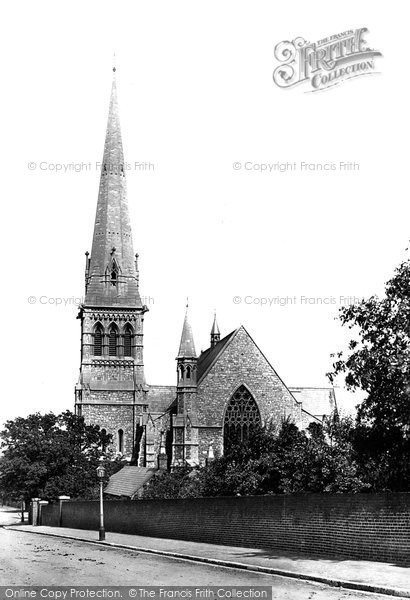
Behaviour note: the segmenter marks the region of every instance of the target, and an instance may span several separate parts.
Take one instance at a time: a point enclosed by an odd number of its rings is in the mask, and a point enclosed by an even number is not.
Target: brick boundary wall
[[[404,566],[410,566],[410,493],[382,493],[378,494],[306,494],[241,497],[225,497],[171,500],[105,501],[105,526],[107,531],[147,536],[253,548],[302,556],[372,560],[392,562]],[[98,530],[99,501],[71,501],[63,504],[62,527]],[[44,506],[42,525],[57,526],[55,505]]]

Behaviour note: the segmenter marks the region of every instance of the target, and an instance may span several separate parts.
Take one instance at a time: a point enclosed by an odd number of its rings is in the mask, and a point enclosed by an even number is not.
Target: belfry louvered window
[[[109,355],[112,356],[117,356],[117,347],[118,333],[117,329],[113,324],[110,328],[109,333]]]
[[[113,260],[111,265],[111,269],[110,276],[111,285],[116,286],[117,286],[119,271],[117,263]]]
[[[131,357],[132,355],[132,346],[133,332],[132,328],[128,323],[125,327],[124,334],[124,356],[127,357]]]
[[[229,401],[226,409],[224,423],[224,446],[225,452],[230,449],[233,445],[247,440],[252,429],[261,425],[261,419],[258,407],[254,399],[246,387],[242,385],[238,388]]]
[[[101,325],[97,323],[97,325],[94,332],[94,355],[97,356],[101,356],[103,352],[102,353],[103,347],[103,330]]]

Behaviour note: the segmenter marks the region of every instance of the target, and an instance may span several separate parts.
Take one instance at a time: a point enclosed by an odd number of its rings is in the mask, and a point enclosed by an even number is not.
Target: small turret
[[[198,361],[195,349],[192,330],[189,320],[187,304],[177,360],[177,399],[176,414],[172,416],[173,435],[172,450],[172,468],[188,464],[194,466],[199,464],[198,453],[197,397],[197,365]]]
[[[214,347],[220,340],[220,333],[216,318],[216,311],[214,314],[214,319],[211,331],[211,347]]]
[[[189,386],[196,385],[196,375],[197,357],[193,337],[192,329],[189,321],[188,310],[188,305],[187,303],[185,316],[177,359],[178,379],[178,386],[188,385]]]

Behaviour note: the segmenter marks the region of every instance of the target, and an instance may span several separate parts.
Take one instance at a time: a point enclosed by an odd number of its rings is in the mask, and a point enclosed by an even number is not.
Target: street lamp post
[[[105,539],[104,516],[103,499],[103,486],[106,470],[102,464],[97,467],[97,475],[99,480],[100,488],[100,515],[99,538],[100,541],[104,541]]]

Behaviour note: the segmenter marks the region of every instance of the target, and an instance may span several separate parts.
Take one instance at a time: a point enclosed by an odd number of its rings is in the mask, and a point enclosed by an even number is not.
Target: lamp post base
[[[105,539],[105,530],[104,528],[100,528],[99,531],[99,541],[104,541]]]

